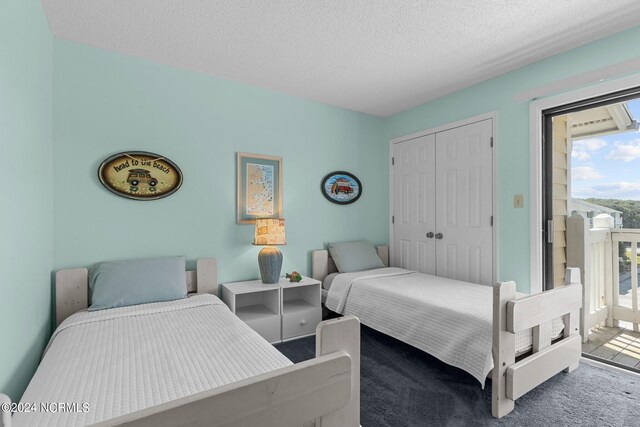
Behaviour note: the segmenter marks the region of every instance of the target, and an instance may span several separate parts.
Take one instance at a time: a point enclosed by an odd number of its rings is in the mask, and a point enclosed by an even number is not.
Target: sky
[[[602,136],[580,140],[573,140],[573,147],[571,155],[571,192],[573,198],[603,198],[640,200],[640,131],[629,132]],[[626,101],[632,116],[640,122],[640,98]]]

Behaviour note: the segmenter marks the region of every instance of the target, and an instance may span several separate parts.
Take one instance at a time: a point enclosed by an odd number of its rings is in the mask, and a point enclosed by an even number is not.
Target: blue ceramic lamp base
[[[262,282],[266,284],[274,284],[279,282],[282,266],[283,256],[280,250],[273,246],[265,246],[259,253],[258,260]]]

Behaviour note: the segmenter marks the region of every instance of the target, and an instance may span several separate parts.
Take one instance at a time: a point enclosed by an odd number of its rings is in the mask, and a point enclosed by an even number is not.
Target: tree
[[[631,200],[605,199],[591,198],[586,200],[593,203],[613,209],[617,210],[622,212],[623,224],[623,228],[629,228],[640,229],[640,200]]]

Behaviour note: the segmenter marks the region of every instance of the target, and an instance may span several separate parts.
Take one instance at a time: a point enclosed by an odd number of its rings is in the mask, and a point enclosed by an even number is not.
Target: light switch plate
[[[523,195],[519,194],[518,194],[514,196],[514,208],[523,208]]]

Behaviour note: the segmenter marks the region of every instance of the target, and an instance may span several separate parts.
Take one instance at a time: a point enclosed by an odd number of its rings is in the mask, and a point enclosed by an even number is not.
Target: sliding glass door
[[[640,103],[640,87],[543,111],[543,181],[542,228],[544,283],[545,291],[564,285],[566,267],[571,267],[567,262],[567,247],[572,243],[567,241],[567,218],[574,213],[583,215],[591,228],[594,217],[602,213],[610,214],[618,218],[617,225],[621,227],[620,214],[615,209],[596,203],[599,199],[610,200],[611,192],[624,187],[640,188],[640,183],[626,181],[608,182],[609,178],[616,178],[614,173],[607,176],[606,170],[627,166],[632,167],[630,156],[624,157],[624,152],[637,153],[640,161],[640,134],[634,139],[639,127],[634,110]],[[616,155],[623,160],[616,164]],[[631,138],[627,144],[623,142]],[[625,175],[632,179],[631,174]]]

